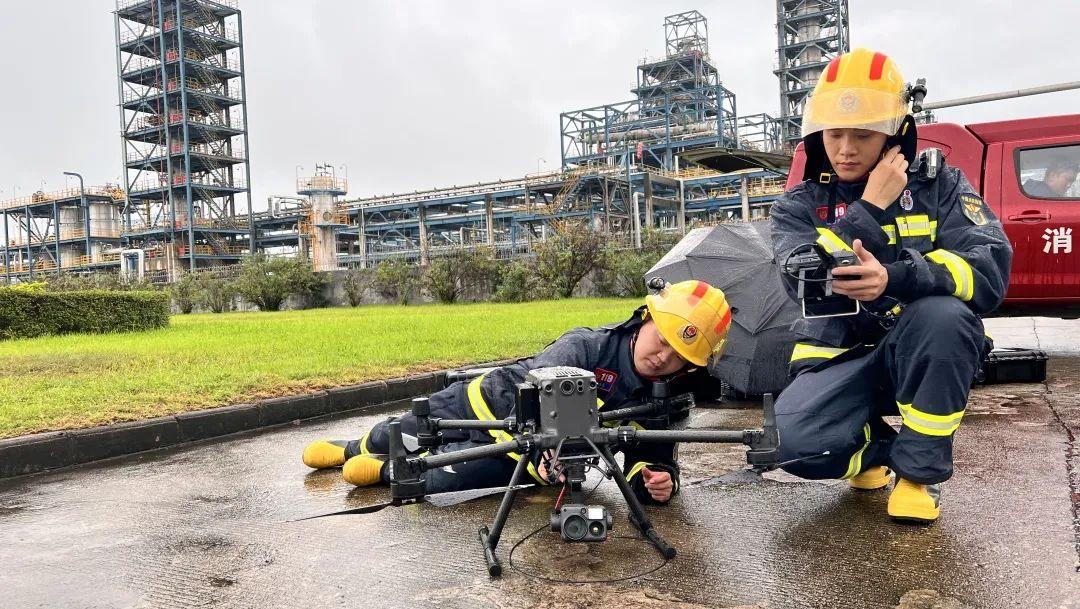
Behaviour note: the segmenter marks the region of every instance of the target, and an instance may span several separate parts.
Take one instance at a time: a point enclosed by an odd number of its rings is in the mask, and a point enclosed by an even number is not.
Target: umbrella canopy
[[[724,355],[711,364],[711,373],[742,393],[756,395],[770,392],[777,393],[788,384],[788,363],[796,338],[788,329],[793,321],[801,316],[800,308],[785,292],[772,250],[770,226],[767,221],[727,224],[692,230],[645,275],[646,281],[658,276],[669,282],[693,279],[705,281],[723,291],[733,309],[733,321]]]

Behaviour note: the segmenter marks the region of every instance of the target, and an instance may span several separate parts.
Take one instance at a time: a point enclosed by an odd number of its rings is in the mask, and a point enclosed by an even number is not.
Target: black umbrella
[[[656,276],[670,282],[692,279],[704,281],[723,290],[733,310],[733,321],[724,355],[711,364],[710,372],[743,394],[758,395],[769,392],[777,393],[788,384],[788,363],[796,337],[788,329],[792,322],[801,316],[800,307],[785,293],[773,254],[769,222],[732,223],[692,230],[645,275],[646,281]]]

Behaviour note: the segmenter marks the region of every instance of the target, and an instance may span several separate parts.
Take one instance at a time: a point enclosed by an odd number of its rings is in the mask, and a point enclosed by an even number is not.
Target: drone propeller
[[[506,492],[510,490],[519,490],[534,486],[533,484],[519,484],[521,485],[510,486],[494,487],[437,493],[425,496],[424,500],[438,507],[448,507],[487,496]]]
[[[370,505],[341,511],[300,518],[290,521],[295,522],[331,516],[354,514],[368,514],[377,512],[389,506],[395,505],[393,501],[383,503]]]
[[[494,487],[437,493],[423,496],[423,500],[437,507],[448,507],[476,499],[512,490],[519,490],[534,486],[532,483],[513,486]],[[392,501],[382,503],[296,519],[290,522],[295,522],[331,516],[358,514],[368,514],[377,512],[394,505],[403,505]]]

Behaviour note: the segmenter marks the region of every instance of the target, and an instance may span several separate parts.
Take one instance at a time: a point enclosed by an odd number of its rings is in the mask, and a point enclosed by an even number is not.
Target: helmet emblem
[[[838,98],[839,109],[843,112],[848,113],[854,113],[858,108],[858,97],[855,92],[849,89],[844,91]]]
[[[696,340],[698,333],[698,329],[693,324],[687,324],[680,331],[679,336],[685,343],[690,344]]]

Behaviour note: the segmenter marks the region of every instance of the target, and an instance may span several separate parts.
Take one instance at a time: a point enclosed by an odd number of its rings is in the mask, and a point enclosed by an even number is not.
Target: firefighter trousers
[[[424,475],[427,493],[433,493],[474,489],[506,485],[510,481],[516,462],[508,456],[468,461],[426,471]],[[349,442],[345,451],[346,459],[361,454],[389,454],[389,424],[394,421],[400,422],[404,447],[411,456],[417,456],[425,452],[417,443],[416,435],[418,430],[415,417],[410,414],[399,417],[391,417],[376,424],[359,439]],[[431,416],[444,419],[477,419],[469,403],[468,382],[462,381],[451,385],[429,397]],[[430,452],[437,454],[457,451],[491,443],[491,437],[459,430],[443,430],[443,444]],[[522,483],[534,482],[527,479]]]
[[[808,479],[849,478],[871,467],[887,464],[903,478],[926,485],[941,482],[951,477],[953,436],[963,416],[970,387],[980,362],[984,344],[983,323],[964,303],[951,296],[929,296],[908,304],[892,329],[874,346],[857,347],[799,375],[780,395],[775,405],[781,461],[812,457],[785,467],[786,471]],[[900,415],[903,423],[898,433],[881,417]]]

